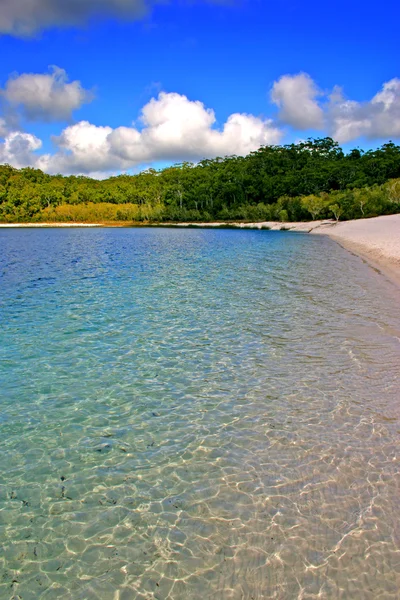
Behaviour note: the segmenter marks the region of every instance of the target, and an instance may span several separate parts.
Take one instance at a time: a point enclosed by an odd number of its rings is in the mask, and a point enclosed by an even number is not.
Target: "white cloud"
[[[339,142],[344,143],[362,137],[366,137],[370,139],[395,138],[400,137],[400,79],[394,78],[388,82],[384,83],[381,90],[368,102],[358,102],[346,99],[340,89],[336,88],[330,98],[330,103],[326,116],[327,128]]]
[[[10,34],[22,37],[30,36],[45,28],[53,26],[63,26],[80,25],[93,16],[117,16],[127,18],[138,18],[143,17],[148,7],[155,2],[144,0],[1,0],[0,21],[0,33]]]
[[[52,137],[56,148],[53,154],[40,155],[41,141],[33,135],[13,130],[10,134],[10,123],[5,119],[0,119],[0,133],[5,139],[0,146],[0,162],[8,162],[15,166],[32,165],[51,173],[83,173],[96,175],[129,170],[144,164],[150,164],[158,161],[171,162],[183,160],[196,160],[236,154],[245,155],[263,145],[278,144],[283,136],[283,131],[270,119],[261,118],[250,114],[232,113],[222,125],[218,126],[215,113],[201,102],[189,100],[185,95],[161,92],[158,97],[150,100],[142,109],[138,125],[123,127],[98,126],[86,121],[81,121],[65,128],[60,135]],[[308,75],[284,76],[274,86],[274,91],[282,104],[280,117],[298,128],[324,126],[324,133],[329,134],[341,143],[351,141],[363,136],[372,139],[393,138],[400,137],[400,79],[393,79],[383,85],[381,90],[368,102],[358,102],[346,99],[338,87],[329,96],[325,94],[315,110],[317,87]],[[297,104],[295,111],[293,97]]]
[[[12,132],[5,136],[4,142],[0,144],[0,163],[7,163],[17,168],[36,165],[39,157],[33,153],[41,148],[42,142],[35,136],[29,133],[17,132]]]
[[[118,158],[113,156],[108,138],[113,131],[111,127],[94,125],[86,121],[82,121],[63,130],[60,136],[54,137],[53,141],[59,149],[54,155],[49,155],[42,161],[43,169],[50,172],[75,173],[88,173],[94,171],[107,171],[127,168],[128,164]]]
[[[131,169],[136,165],[156,161],[197,160],[202,158],[235,154],[244,155],[266,144],[276,144],[281,140],[282,132],[269,121],[251,115],[241,114],[232,114],[220,130],[214,128],[216,120],[214,110],[208,109],[199,101],[191,101],[185,96],[174,93],[162,93],[143,107],[141,116],[142,128],[130,127],[115,128],[94,126],[85,120],[64,129],[60,136],[52,138],[59,149],[54,155],[46,158],[45,170],[52,172],[74,172],[72,173]]]
[[[68,83],[68,77],[65,70],[52,65],[50,73],[42,74],[26,73],[9,78],[3,91],[2,96],[12,109],[20,107],[27,118],[31,120],[55,121],[64,120],[71,120],[72,112],[93,99],[93,94],[89,91],[84,89],[78,80]]]
[[[317,86],[310,76],[304,72],[296,75],[284,75],[277,81],[273,85],[271,96],[272,101],[279,107],[279,116],[280,120],[300,130],[305,130],[310,128],[319,129],[323,128],[324,118],[323,111],[316,99],[322,95]]]
[[[279,108],[279,117],[281,121],[299,130],[310,129],[322,129],[340,143],[350,142],[360,137],[366,137],[371,139],[396,138],[400,137],[400,79],[395,78],[383,84],[382,89],[370,101],[362,102],[347,99],[340,88],[336,86],[330,95],[321,92],[316,84],[308,74],[301,73],[296,75],[285,75],[274,83],[271,94],[271,99]]]
[[[122,158],[135,163],[154,160],[179,160],[183,158],[196,160],[205,157],[232,154],[245,154],[264,144],[278,143],[281,138],[281,131],[273,125],[272,121],[245,114],[234,114],[229,117],[221,130],[213,128],[216,122],[215,112],[211,109],[207,109],[200,101],[191,101],[184,95],[161,92],[157,99],[152,99],[142,110],[141,120],[144,126],[141,131],[135,128],[120,127],[113,131],[109,139],[113,153]]]

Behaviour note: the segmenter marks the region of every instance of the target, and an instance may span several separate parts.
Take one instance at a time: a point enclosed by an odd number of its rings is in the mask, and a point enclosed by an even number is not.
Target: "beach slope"
[[[373,265],[381,269],[392,279],[400,284],[400,214],[335,223],[324,223],[311,230],[311,234],[326,234],[347,249],[364,258]]]

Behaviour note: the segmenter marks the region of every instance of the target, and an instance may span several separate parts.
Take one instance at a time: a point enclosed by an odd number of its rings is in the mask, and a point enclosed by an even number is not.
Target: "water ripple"
[[[0,231],[1,399],[0,528],[4,547],[0,556],[0,597],[31,599],[170,599],[210,597],[225,599],[398,598],[400,583],[399,405],[400,315],[397,290],[381,276],[328,239],[278,232],[124,229]]]

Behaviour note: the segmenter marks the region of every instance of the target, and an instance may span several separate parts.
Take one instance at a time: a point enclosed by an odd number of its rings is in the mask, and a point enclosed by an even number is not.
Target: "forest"
[[[345,153],[332,138],[320,138],[283,146],[264,146],[245,157],[231,156],[203,160],[196,164],[185,162],[159,170],[149,169],[133,175],[123,174],[103,180],[98,180],[83,176],[49,175],[31,167],[16,169],[9,165],[0,165],[0,222],[63,222],[134,223],[237,221],[299,221],[326,218],[346,220],[400,212],[400,147],[389,141],[377,149],[366,151],[355,149]]]

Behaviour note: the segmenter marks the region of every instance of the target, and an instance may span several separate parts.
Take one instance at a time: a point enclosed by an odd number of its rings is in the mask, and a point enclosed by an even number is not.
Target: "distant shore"
[[[351,252],[360,256],[374,266],[382,271],[393,281],[400,285],[400,214],[341,222],[329,220],[292,223],[286,223],[271,221],[253,223],[227,222],[199,223],[170,223],[148,224],[148,226],[208,228],[219,228],[224,227],[244,229],[255,229],[284,230],[321,235],[327,235]],[[6,223],[0,224],[0,228],[27,228],[36,227],[43,228],[82,227],[127,226],[131,224],[118,222],[120,223],[20,223],[16,224]],[[140,227],[147,224],[140,223]]]
[[[0,223],[0,228],[62,228],[85,227],[102,227],[105,225],[101,223],[81,223],[77,222],[59,223],[41,222],[39,223]]]

